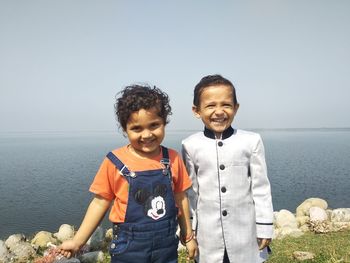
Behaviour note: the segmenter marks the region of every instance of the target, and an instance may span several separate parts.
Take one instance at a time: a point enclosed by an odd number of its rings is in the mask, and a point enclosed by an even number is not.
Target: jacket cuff
[[[257,237],[260,238],[272,238],[273,234],[273,223],[256,223]]]

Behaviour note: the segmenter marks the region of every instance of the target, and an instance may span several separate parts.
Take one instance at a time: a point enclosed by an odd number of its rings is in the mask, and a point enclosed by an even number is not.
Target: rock
[[[324,221],[328,220],[328,216],[325,210],[319,207],[315,206],[314,206],[309,209],[310,217],[310,221]]]
[[[334,232],[342,231],[346,230],[350,230],[350,222],[331,222],[331,231]]]
[[[332,212],[331,217],[331,221],[334,222],[350,222],[350,208],[341,208],[337,209],[334,209]]]
[[[72,258],[68,259],[67,258],[63,258],[57,261],[54,262],[57,263],[78,263],[82,262],[80,260],[76,258]]]
[[[48,243],[57,244],[57,239],[53,237],[53,234],[49,232],[45,231],[39,231],[32,240],[31,243],[33,246],[37,246],[41,248],[46,248]]]
[[[33,247],[28,242],[20,241],[11,247],[11,252],[14,254],[15,262],[29,262],[30,259],[35,257],[36,255],[36,253]]]
[[[295,216],[290,211],[282,209],[280,212],[274,214],[275,222],[274,222],[276,227],[274,230],[274,236],[273,238],[281,239],[287,236],[299,237],[300,236],[304,234],[299,228],[298,230],[298,223]]]
[[[296,217],[296,220],[299,228],[300,228],[307,224],[310,219],[310,217],[308,216],[298,216],[300,217]],[[308,229],[308,226],[307,227]]]
[[[300,230],[301,229],[295,228],[286,227],[279,229],[279,230],[276,236],[277,239],[282,239],[287,236],[295,237],[299,237],[303,235],[305,233]]]
[[[103,228],[99,226],[94,232],[90,238],[87,242],[87,245],[89,245],[91,250],[92,251],[101,250],[104,244],[104,236],[105,234]]]
[[[315,258],[315,254],[310,252],[299,251],[295,251],[294,253],[293,251],[293,258],[295,258],[295,259],[300,261],[309,260],[313,260]]]
[[[309,224],[308,223],[303,225],[299,228],[303,233],[310,232]]]
[[[297,217],[302,216],[309,216],[309,209],[314,206],[319,207],[325,210],[327,209],[328,205],[328,204],[325,200],[318,198],[311,198],[307,199],[301,204],[297,207],[296,211],[296,215]]]
[[[54,238],[55,237],[62,242],[66,240],[72,239],[74,236],[74,227],[71,226],[67,224],[62,224],[60,227],[58,232],[54,234]]]
[[[283,209],[281,211],[275,215],[275,224],[277,227],[278,228],[283,228],[288,227],[293,229],[297,229],[298,227],[298,225],[295,216],[290,211]]]
[[[14,234],[10,236],[9,236],[7,240],[6,239],[5,244],[11,251],[13,247],[17,244],[22,241],[25,241],[26,239],[24,235],[22,234]]]
[[[90,263],[103,262],[104,258],[104,255],[102,251],[93,251],[95,252],[91,252],[81,255],[79,258],[82,263]]]
[[[105,236],[105,238],[106,242],[110,242],[113,238],[113,230],[114,229],[110,228],[106,231]]]
[[[8,251],[4,241],[0,240],[0,262],[3,262],[4,263],[9,261],[9,251]]]
[[[310,231],[312,231],[316,233],[327,233],[331,231],[331,225],[329,221],[324,221],[326,220],[320,221],[315,220],[311,220],[310,219],[309,224]]]

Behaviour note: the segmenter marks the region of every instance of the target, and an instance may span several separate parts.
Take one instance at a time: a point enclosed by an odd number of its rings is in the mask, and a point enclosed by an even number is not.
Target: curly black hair
[[[133,85],[127,86],[116,95],[120,95],[120,97],[116,97],[116,102],[114,106],[115,110],[115,114],[118,121],[120,125],[125,132],[127,123],[131,114],[141,109],[145,109],[147,110],[154,107],[158,110],[158,116],[164,120],[164,124],[169,123],[168,116],[172,114],[171,110],[171,106],[169,104],[169,98],[167,94],[155,86],[152,87],[148,85],[140,85],[137,84]]]

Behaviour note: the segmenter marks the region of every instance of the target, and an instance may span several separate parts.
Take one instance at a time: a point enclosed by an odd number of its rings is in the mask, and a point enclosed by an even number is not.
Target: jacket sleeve
[[[189,200],[190,210],[190,214],[192,221],[192,229],[195,230],[197,229],[197,211],[198,189],[197,174],[196,169],[194,163],[189,154],[184,144],[182,144],[182,156],[189,176],[192,182],[192,187],[190,187],[187,191],[187,195]]]
[[[272,238],[273,232],[273,208],[272,203],[270,183],[267,174],[267,168],[265,158],[265,153],[263,143],[259,134],[258,139],[253,149],[250,162],[250,173],[252,181],[252,190],[253,198],[255,205],[256,218],[257,238]]]

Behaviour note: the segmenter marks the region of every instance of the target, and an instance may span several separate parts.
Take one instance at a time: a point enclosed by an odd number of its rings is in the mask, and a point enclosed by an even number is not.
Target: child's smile
[[[162,118],[158,116],[158,110],[154,107],[148,110],[142,109],[131,114],[127,123],[125,133],[126,131],[130,144],[129,148],[131,152],[140,157],[147,158],[151,158],[159,155],[160,151],[160,145],[164,138],[164,130],[165,126],[164,122]]]
[[[231,126],[234,117],[238,109],[239,104],[234,104],[233,99],[232,89],[230,86],[222,85],[212,86],[206,87],[203,91],[200,96],[200,102],[199,107],[193,107],[193,111],[198,118],[201,118],[206,127],[211,130],[215,133],[217,137],[220,137],[221,133],[229,127]]]

